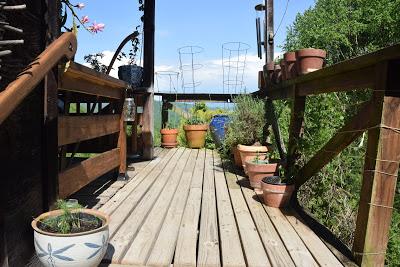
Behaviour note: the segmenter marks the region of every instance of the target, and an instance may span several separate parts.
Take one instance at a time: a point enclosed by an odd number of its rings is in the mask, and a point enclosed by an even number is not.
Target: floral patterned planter
[[[73,234],[57,234],[45,232],[37,227],[37,222],[46,217],[59,215],[62,211],[58,210],[48,212],[41,215],[31,223],[34,230],[34,244],[37,256],[43,265],[47,267],[62,267],[66,266],[71,267],[94,267],[99,265],[107,250],[109,237],[109,217],[106,215],[98,211],[87,209],[82,209],[81,212],[97,216],[103,220],[103,226],[97,229],[85,232]]]

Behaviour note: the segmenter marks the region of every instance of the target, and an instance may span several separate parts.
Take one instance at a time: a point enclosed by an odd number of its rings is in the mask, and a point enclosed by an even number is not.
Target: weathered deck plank
[[[174,260],[174,266],[180,267],[187,266],[196,266],[197,241],[198,239],[198,225],[200,216],[202,192],[202,188],[204,175],[204,170],[205,150],[200,150],[197,158],[192,180],[188,199],[185,208],[179,231]]]
[[[198,154],[198,150],[192,150],[186,166],[183,172],[181,181],[174,197],[156,241],[147,262],[147,266],[169,266],[172,262],[177,240],[179,228],[182,219],[188,196],[191,183],[193,178],[193,174]]]
[[[124,213],[125,221],[119,222],[123,225],[115,226],[114,225],[113,232],[110,226],[110,236],[113,236],[110,241],[107,252],[105,256],[105,260],[115,263],[119,263],[129,246],[132,242],[143,223],[156,199],[176,166],[183,163],[178,161],[185,150],[183,149],[179,149],[170,160],[168,165],[163,169],[154,171],[152,175],[156,181],[152,183],[152,187],[147,190],[143,197],[139,197],[138,198],[134,191],[131,196],[137,197],[136,201],[137,204],[132,212],[121,210],[121,213]],[[145,181],[151,180],[149,175]],[[124,203],[129,203],[127,199]],[[118,232],[114,231],[118,228]],[[128,212],[128,218],[126,216]]]
[[[202,202],[201,213],[200,228],[198,250],[197,266],[221,266],[220,260],[219,241],[218,230],[217,213],[216,206],[215,187],[213,167],[213,158],[212,151],[206,150],[206,155],[204,171],[204,178]]]
[[[214,151],[214,169],[216,193],[220,238],[222,266],[245,266],[245,260],[242,249],[241,243],[235,218],[226,182],[221,160],[218,154]]]
[[[124,256],[121,261],[122,264],[144,265],[156,239],[172,200],[178,187],[178,184],[183,184],[185,183],[180,183],[184,168],[191,153],[191,150],[185,150],[178,163],[175,169],[167,183],[163,188],[155,204],[149,207],[149,214],[138,232],[136,237]],[[177,195],[182,193],[180,191]]]

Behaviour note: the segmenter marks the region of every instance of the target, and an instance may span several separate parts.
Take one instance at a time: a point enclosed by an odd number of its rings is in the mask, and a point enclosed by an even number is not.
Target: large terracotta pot
[[[234,147],[232,147],[232,153],[234,157],[234,161],[235,165],[236,166],[240,168],[243,168],[241,158],[240,153],[236,146]]]
[[[274,75],[275,63],[273,62],[271,62],[267,64],[263,67],[265,68],[264,71],[265,71],[269,74],[268,75],[269,82],[274,83],[273,77],[274,77],[273,73]]]
[[[178,143],[177,141],[178,129],[161,129],[160,131],[162,140],[161,141],[161,146],[165,148],[174,148],[176,147]]]
[[[261,160],[265,160],[268,150],[269,149],[265,146],[254,146],[238,145],[237,148],[240,154],[241,159],[242,163],[242,167],[247,175],[247,169],[245,164],[247,161],[251,161],[255,159],[258,156]]]
[[[297,77],[296,58],[296,52],[288,52],[284,54],[284,58],[286,63],[285,71],[286,69],[286,78],[288,79],[292,79]]]
[[[208,128],[208,125],[204,124],[206,125],[184,125],[185,134],[188,146],[191,148],[203,148],[205,144],[205,140]]]
[[[273,176],[277,174],[278,164],[276,163],[267,164],[261,163],[255,163],[251,161],[247,161],[245,164],[246,166],[248,177],[249,175],[250,185],[254,188],[262,189],[261,188],[261,180],[266,177],[271,176]]]
[[[45,213],[33,220],[31,224],[34,231],[34,244],[37,256],[42,264],[47,267],[52,267],[56,266],[63,267],[94,267],[99,265],[107,250],[109,238],[109,216],[96,210],[86,209],[81,209],[80,212],[96,216],[102,220],[103,224],[100,228],[81,233],[65,234],[51,233],[41,230],[38,226],[38,221],[39,221],[50,216],[57,216],[61,214],[62,210],[56,210]]]
[[[271,177],[266,177],[262,179],[261,184],[263,195],[264,203],[268,206],[277,208],[284,207],[288,205],[291,197],[295,189],[295,184],[290,184],[275,182],[280,178],[276,176],[269,176]]]
[[[305,48],[307,49],[303,49],[296,51],[297,66],[297,70],[299,74],[303,75],[320,69],[323,67],[325,56],[326,58],[326,52],[325,50],[310,48]]]

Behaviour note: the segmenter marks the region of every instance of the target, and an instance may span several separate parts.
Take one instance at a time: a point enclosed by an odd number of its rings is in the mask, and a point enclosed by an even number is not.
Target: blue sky
[[[247,90],[253,91],[257,85],[257,70],[262,69],[263,61],[256,59],[256,46],[255,23],[256,13],[253,6],[263,1],[249,0],[204,0],[200,1],[180,0],[156,0],[156,71],[165,70],[179,70],[179,60],[177,48],[188,45],[195,45],[203,47],[205,51],[195,58],[196,63],[203,64],[203,68],[196,72],[196,79],[202,83],[195,91],[204,92],[221,91],[223,78],[221,58],[222,52],[222,44],[228,42],[243,42],[251,45],[246,58],[246,70],[243,77]],[[110,60],[111,55],[123,38],[131,32],[136,25],[140,24],[140,15],[137,9],[137,0],[100,1],[96,0],[79,0],[85,3],[85,8],[79,11],[79,15],[88,15],[92,19],[106,24],[104,32],[94,35],[88,33],[80,29],[78,36],[78,50],[76,58],[77,62],[83,62],[83,55],[105,50],[105,63]],[[276,36],[276,52],[280,51],[279,45],[284,41],[287,26],[293,22],[297,13],[302,12],[314,4],[314,0],[290,0],[287,13],[281,27]],[[286,0],[275,0],[275,26],[277,27],[283,15],[286,5]],[[117,75],[114,70],[113,75]]]

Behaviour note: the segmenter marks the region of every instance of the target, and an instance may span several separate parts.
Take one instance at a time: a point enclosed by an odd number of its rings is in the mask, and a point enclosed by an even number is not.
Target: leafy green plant
[[[256,156],[252,161],[252,163],[257,164],[268,164],[269,162],[268,158],[262,159],[261,158],[259,152],[259,151],[256,152]]]
[[[61,210],[61,214],[57,216],[53,216],[45,218],[40,221],[39,227],[49,232],[56,233],[67,234],[76,232],[80,232],[80,229],[87,226],[95,228],[100,225],[101,227],[101,220],[95,217],[91,220],[87,218],[82,218],[81,214],[79,210],[83,207],[77,203],[72,203],[62,200],[57,200],[57,208]]]
[[[222,151],[223,156],[228,157],[230,154],[231,148],[236,146],[239,144],[248,145],[252,145],[257,142],[263,144],[265,143],[263,131],[266,124],[264,102],[260,99],[254,97],[250,95],[240,95],[234,99],[235,106],[231,116],[231,121],[228,126],[225,139],[223,144]]]

